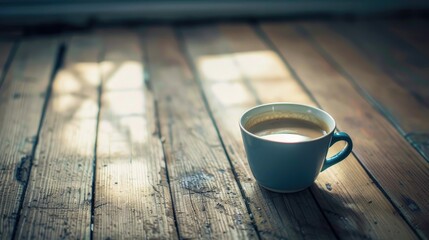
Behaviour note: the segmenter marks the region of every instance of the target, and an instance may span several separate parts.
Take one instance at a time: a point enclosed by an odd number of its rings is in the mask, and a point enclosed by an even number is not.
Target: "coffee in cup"
[[[249,125],[244,127],[250,132],[264,139],[280,142],[284,142],[287,143],[304,141],[313,139],[321,137],[327,134],[327,128],[318,124],[305,119],[306,118],[291,117],[283,116],[285,117],[274,118],[265,120],[252,125],[248,124]]]

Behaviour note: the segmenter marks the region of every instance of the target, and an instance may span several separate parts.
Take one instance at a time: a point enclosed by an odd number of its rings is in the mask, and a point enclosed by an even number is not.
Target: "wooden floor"
[[[364,239],[429,239],[429,27],[429,21],[422,19],[403,20],[341,21],[290,21],[163,26],[145,26],[130,28],[103,28],[46,35],[0,34],[0,239],[178,239]],[[238,118],[243,111],[258,104],[277,101],[297,102],[320,107],[331,113],[336,120],[338,129],[349,133],[355,144],[353,152],[345,161],[321,173],[312,188],[293,194],[280,194],[267,191],[256,183],[247,162],[238,126]],[[338,151],[342,145],[331,148],[332,152]]]

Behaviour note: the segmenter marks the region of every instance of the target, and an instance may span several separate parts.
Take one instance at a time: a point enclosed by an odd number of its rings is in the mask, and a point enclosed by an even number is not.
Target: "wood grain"
[[[45,95],[50,81],[50,76],[55,60],[58,44],[55,40],[42,38],[23,40],[18,49],[0,90],[0,194],[0,239],[8,239],[12,237],[13,230],[16,223],[19,212],[20,201],[28,179],[29,169],[34,145],[37,138],[39,124],[45,99]]]
[[[353,156],[350,157],[340,164],[341,168],[336,167],[323,172],[318,179],[312,190],[326,215],[340,238],[386,238],[400,235],[411,239],[414,235],[405,222],[395,214],[395,210],[383,196]],[[255,95],[262,103],[273,102],[296,102],[315,106],[315,104],[286,68],[278,56],[268,48],[247,25],[221,25],[220,29],[231,48],[236,52],[234,56],[236,63],[249,83],[255,90]],[[353,171],[355,178],[350,180],[344,177],[347,171]],[[331,150],[331,154],[339,151],[344,146],[336,145]],[[244,44],[241,40],[243,37],[247,39]],[[360,209],[354,213],[353,209]],[[349,216],[347,220],[342,216]],[[380,220],[384,224],[378,225]],[[386,209],[381,211],[378,209]]]
[[[67,55],[63,68],[59,70],[55,77],[50,100],[45,114],[26,194],[17,233],[17,239],[26,238],[54,239],[67,238],[81,239],[90,237],[91,210],[94,151],[96,135],[96,124],[98,112],[98,88],[100,81],[98,65],[100,42],[92,35],[74,36],[68,44]]]
[[[385,26],[398,37],[411,45],[416,49],[422,53],[429,57],[429,47],[427,43],[429,42],[429,31],[427,30],[428,20],[426,19],[413,19],[409,20],[392,20],[385,22]]]
[[[350,22],[331,22],[330,27],[345,36],[359,48],[359,49],[380,66],[396,81],[404,88],[409,90],[416,100],[429,107],[429,75],[429,68],[427,68],[428,60],[417,51],[411,53],[404,49],[399,47],[397,41],[393,38],[387,35],[377,23],[361,22],[354,23]]]
[[[223,148],[203,101],[201,94],[190,70],[180,50],[171,28],[165,27],[147,29],[142,35],[146,43],[149,65],[151,82],[158,102],[158,106],[161,134],[164,140],[164,146],[173,198],[175,206],[180,237],[185,239],[194,238],[225,238],[229,239],[244,238],[256,239],[257,236],[238,186]]]
[[[22,36],[20,43],[13,43],[14,36],[0,39],[0,96],[0,239],[116,239],[120,238],[171,239],[187,238],[268,239],[363,239],[429,239],[429,180],[429,165],[404,139],[403,135],[423,152],[428,152],[427,93],[428,82],[427,51],[426,20],[389,22],[331,22],[316,24],[306,22],[262,24],[263,32],[247,24],[187,25],[176,31],[170,27],[152,27],[141,30],[141,36],[129,29],[116,30],[105,29],[95,33],[67,33],[61,36]],[[355,143],[355,153],[339,164],[321,173],[311,189],[293,194],[280,194],[267,191],[256,183],[248,166],[237,122],[245,110],[258,104],[279,101],[297,102],[322,107],[336,118],[339,129],[350,133]],[[61,62],[63,38],[67,43],[65,64],[58,70],[56,65]],[[339,144],[332,147],[329,154],[338,151],[343,145]],[[50,79],[57,70],[51,92]]]
[[[349,239],[353,238],[358,239],[364,238],[385,239],[398,237],[409,239],[415,238],[415,235],[404,220],[399,216],[397,212],[372,181],[355,157],[351,155],[341,163],[321,173],[312,189],[318,203],[339,237]],[[262,103],[275,102],[295,102],[314,106],[318,106],[299,84],[290,71],[284,65],[278,55],[269,48],[256,34],[250,26],[238,24],[234,26],[230,24],[219,26],[222,32],[232,49],[236,52],[235,59],[237,64],[255,90],[256,96]],[[239,56],[248,52],[258,53],[257,62],[250,61],[251,57]],[[336,144],[330,150],[330,155],[340,151],[344,144]],[[353,179],[347,178],[347,174],[353,174]],[[243,43],[242,38],[248,39]],[[275,77],[272,73],[277,73]]]
[[[416,80],[423,83],[429,83],[429,56],[427,55],[418,48],[408,42],[395,34],[389,30],[389,24],[384,21],[376,22],[367,24],[367,23],[362,24],[362,27],[371,31],[379,34],[374,34],[375,41],[384,42],[385,51],[383,48],[382,50],[390,53],[391,58],[393,58],[399,66],[403,68],[405,73]],[[425,28],[422,28],[421,32],[425,32],[429,31]],[[429,99],[426,97],[426,103],[429,103]],[[426,105],[429,107],[429,104]]]
[[[230,40],[223,36],[216,27],[204,25],[200,27],[188,28],[183,30],[186,46],[197,72],[221,136],[250,206],[256,225],[263,239],[300,239],[325,238],[330,239],[335,237],[309,190],[302,191],[294,194],[280,194],[268,191],[259,186],[254,179],[247,161],[245,155],[238,125],[239,117],[244,111],[260,102],[255,93],[258,89],[258,85],[252,86],[250,78],[252,74],[261,78],[260,84],[264,80],[273,82],[279,82],[285,78],[284,71],[272,52],[251,48],[245,48],[241,49],[237,46],[227,47]],[[246,41],[240,43],[244,45],[258,40],[246,35]],[[294,88],[298,87],[292,81],[289,87]],[[286,85],[278,85],[277,90]],[[244,37],[244,35],[237,35],[237,37]]]
[[[422,238],[427,238],[429,234],[429,207],[427,200],[429,193],[429,188],[426,183],[429,179],[429,167],[425,161],[400,135],[389,122],[362,97],[352,84],[322,57],[305,37],[296,31],[296,27],[292,24],[273,24],[262,24],[263,29],[277,48],[287,63],[292,67],[299,78],[317,100],[319,104],[335,118],[339,129],[348,132],[352,137],[355,143],[354,152],[360,161],[407,220],[412,227],[417,231]]]
[[[319,23],[307,23],[299,25],[309,34],[309,38],[313,40],[319,51],[341,71],[345,72],[348,78],[361,88],[381,111],[388,117],[404,136],[411,140],[411,143],[417,147],[429,162],[429,148],[426,142],[429,138],[423,139],[424,136],[429,136],[429,108],[413,97],[408,90],[404,88],[383,71],[380,66],[365,56],[345,38],[329,28],[327,25]],[[419,136],[424,141],[414,141]]]
[[[145,62],[142,65],[143,54],[137,34],[126,30],[105,30],[100,32],[105,50],[101,65],[103,86],[98,134],[97,149],[96,186],[94,217],[94,239],[177,239],[171,199],[166,175],[165,164],[161,142],[157,134],[153,94],[144,83]]]

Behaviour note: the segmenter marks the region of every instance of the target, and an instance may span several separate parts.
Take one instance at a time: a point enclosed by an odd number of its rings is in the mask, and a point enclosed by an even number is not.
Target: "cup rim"
[[[336,122],[334,118],[327,112],[319,108],[305,104],[296,103],[292,102],[273,102],[271,103],[267,103],[258,105],[246,110],[246,111],[242,113],[240,118],[239,123],[241,130],[248,134],[249,135],[260,140],[272,143],[287,144],[298,144],[302,143],[313,142],[324,138],[332,134],[336,129]],[[292,105],[304,107],[312,109],[320,112],[324,114],[330,119],[332,120],[333,124],[333,128],[325,135],[315,138],[307,140],[305,140],[297,142],[282,142],[266,139],[252,133],[245,128],[242,123],[243,121],[243,117],[249,112],[255,109],[264,107],[268,106],[272,106],[273,105]]]

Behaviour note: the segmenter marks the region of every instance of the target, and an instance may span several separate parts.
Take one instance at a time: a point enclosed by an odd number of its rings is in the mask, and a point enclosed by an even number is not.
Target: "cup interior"
[[[246,132],[251,135],[255,137],[260,138],[260,137],[250,132],[248,129],[257,124],[271,119],[292,118],[297,119],[301,119],[312,122],[322,128],[328,135],[335,130],[335,122],[333,118],[326,112],[320,109],[311,106],[299,104],[291,103],[271,103],[269,104],[260,105],[250,109],[243,114],[240,120],[240,127]]]

